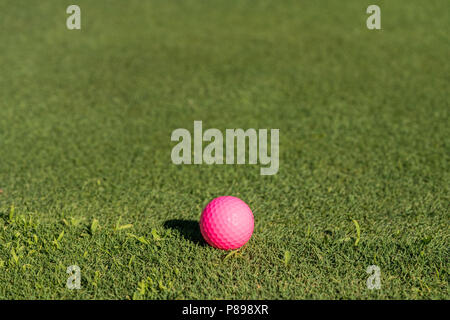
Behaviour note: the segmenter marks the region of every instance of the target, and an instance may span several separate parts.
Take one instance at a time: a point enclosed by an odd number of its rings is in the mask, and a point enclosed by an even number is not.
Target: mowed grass
[[[449,3],[442,0],[376,1],[382,9],[382,31],[367,31],[365,9],[375,1],[252,1],[248,0],[182,1],[77,1],[82,11],[82,31],[68,31],[65,26],[67,1],[0,1],[0,231],[0,299],[449,299],[449,161],[450,155],[449,104]],[[260,176],[259,165],[172,165],[170,133],[178,127],[193,131],[193,120],[203,120],[203,128],[280,128],[280,170],[275,176]],[[255,233],[245,248],[231,254],[204,245],[196,223],[206,202],[219,195],[235,195],[248,203],[255,215]],[[68,290],[66,268],[72,264],[81,267],[81,290]],[[381,290],[369,290],[366,285],[368,265],[381,267]]]

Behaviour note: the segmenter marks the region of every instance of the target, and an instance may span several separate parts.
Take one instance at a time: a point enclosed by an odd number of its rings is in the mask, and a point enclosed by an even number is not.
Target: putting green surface
[[[450,156],[449,95],[449,3],[441,0],[382,1],[252,1],[248,0],[194,1],[76,1],[81,8],[82,30],[69,31],[66,27],[66,8],[72,1],[0,0],[0,299],[449,299],[449,164]],[[181,127],[193,132],[193,120],[202,120],[204,128],[280,129],[280,169],[276,175],[260,176],[260,165],[173,165],[171,131]],[[197,223],[203,207],[213,198],[222,195],[238,196],[252,208],[255,218],[255,234],[243,249],[230,253],[207,246],[201,238]],[[366,8],[375,2],[381,7],[382,30],[372,32],[366,28]],[[81,267],[81,290],[67,290],[67,266]],[[366,284],[369,265],[377,265],[381,272],[381,289],[369,290]]]

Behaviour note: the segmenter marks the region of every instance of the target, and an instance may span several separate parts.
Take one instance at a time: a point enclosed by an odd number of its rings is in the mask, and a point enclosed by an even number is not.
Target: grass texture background
[[[376,1],[381,8],[382,31],[371,31],[366,28],[366,9],[374,1],[338,0],[306,1],[195,0],[177,1],[74,1],[81,7],[82,31],[66,30],[66,9],[73,1],[0,1],[0,265],[0,299],[449,299],[449,95],[449,3],[442,0]],[[203,120],[203,128],[280,128],[280,170],[276,176],[261,176],[257,165],[172,165],[170,133],[177,128],[193,129],[193,120]],[[255,233],[243,250],[227,253],[205,245],[196,225],[205,203],[219,195],[235,195],[247,202],[255,214]],[[381,268],[381,290],[368,290],[366,268],[373,263]],[[80,265],[82,290],[67,290],[68,265]]]

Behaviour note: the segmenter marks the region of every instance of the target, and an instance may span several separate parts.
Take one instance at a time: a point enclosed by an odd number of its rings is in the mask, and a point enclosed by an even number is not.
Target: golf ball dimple
[[[221,196],[210,201],[203,210],[200,220],[200,230],[207,243],[216,248],[226,250],[236,249],[242,247],[251,238],[254,228],[254,217],[252,211],[246,203],[237,197],[227,196]]]

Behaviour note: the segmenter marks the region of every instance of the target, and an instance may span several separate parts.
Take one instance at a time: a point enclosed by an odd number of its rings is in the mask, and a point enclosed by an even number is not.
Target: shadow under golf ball
[[[176,230],[186,239],[194,243],[202,246],[206,246],[207,244],[203,238],[201,234],[198,221],[193,220],[181,219],[172,219],[164,222],[164,227],[170,229]]]

